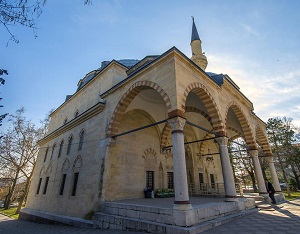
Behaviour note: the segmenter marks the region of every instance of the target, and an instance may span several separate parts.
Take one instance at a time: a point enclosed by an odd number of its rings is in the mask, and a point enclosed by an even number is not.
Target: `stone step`
[[[137,219],[115,215],[106,214],[99,212],[95,213],[94,218],[94,228],[108,229],[127,230],[143,231],[153,233],[181,234],[196,234],[217,226],[229,221],[233,219],[239,218],[253,213],[253,212],[257,212],[257,209],[249,209],[236,213],[224,216],[195,225],[191,227],[182,227],[170,224],[166,224],[144,220]]]
[[[99,208],[99,212],[111,215],[115,215],[123,217],[127,217],[135,219],[146,220],[156,222],[160,222],[168,224],[172,224],[172,209],[168,208],[161,208],[145,206],[126,204],[111,202],[113,203],[107,202],[101,204]]]

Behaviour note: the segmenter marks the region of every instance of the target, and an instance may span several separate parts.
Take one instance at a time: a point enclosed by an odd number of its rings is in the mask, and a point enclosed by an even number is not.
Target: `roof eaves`
[[[176,50],[180,51],[175,47],[172,47],[172,48],[165,52],[164,53],[153,60],[149,61],[149,63],[145,63],[144,65],[140,67],[136,70],[131,73],[130,74],[129,76],[120,82],[115,85],[114,86],[103,93],[101,94],[100,95],[101,98],[106,95],[113,91],[113,90],[117,88],[121,85],[129,80],[135,75],[146,68],[147,67],[156,62],[165,56],[169,53],[175,50]]]

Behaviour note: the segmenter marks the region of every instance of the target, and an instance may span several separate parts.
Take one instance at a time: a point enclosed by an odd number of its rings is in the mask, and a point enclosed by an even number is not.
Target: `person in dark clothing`
[[[275,193],[275,190],[272,184],[273,183],[270,183],[266,178],[265,180],[266,184],[266,188],[270,198],[271,198],[272,202],[272,204],[276,204],[275,195],[274,197]]]

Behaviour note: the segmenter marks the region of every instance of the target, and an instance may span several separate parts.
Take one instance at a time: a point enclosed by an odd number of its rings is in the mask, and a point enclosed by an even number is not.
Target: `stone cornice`
[[[41,145],[45,144],[55,138],[66,132],[79,125],[98,114],[104,109],[105,105],[105,103],[103,102],[99,102],[93,106],[75,118],[65,124],[49,134],[39,141],[38,144]]]

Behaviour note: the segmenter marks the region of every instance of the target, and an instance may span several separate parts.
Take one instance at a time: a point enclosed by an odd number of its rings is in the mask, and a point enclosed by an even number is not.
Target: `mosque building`
[[[277,192],[282,194],[272,158],[272,153],[266,134],[266,124],[253,113],[254,106],[229,76],[205,71],[208,61],[202,50],[202,44],[193,18],[191,42],[192,58],[188,57],[174,46],[160,55],[151,55],[139,60],[128,59],[107,61],[102,62],[101,67],[89,73],[79,81],[75,94],[67,96],[65,102],[50,115],[51,119],[47,136],[39,141],[40,148],[25,209],[22,210],[20,217],[36,216],[45,218],[45,214],[82,218],[94,212],[94,227],[106,228],[121,228],[130,225],[136,225],[131,229],[146,230],[137,223],[148,222],[148,232],[151,224],[164,224],[153,229],[175,234],[176,227],[191,227],[200,223],[202,215],[206,221],[210,212],[201,211],[199,207],[192,202],[192,198],[212,194],[222,198],[224,206],[228,212],[246,210],[254,207],[254,200],[242,198],[236,188],[228,151],[228,143],[241,136],[247,144],[247,151],[252,160],[260,196],[268,197],[259,160],[258,149],[262,150],[269,163],[272,181]],[[173,199],[170,209],[160,207],[151,211],[148,206],[139,209],[137,204],[132,208],[123,201],[146,200],[149,204],[160,199]],[[105,224],[103,216],[113,208],[119,212],[109,215],[115,219]],[[149,191],[154,191],[149,195],[162,198],[145,199]],[[118,227],[116,216],[121,220]],[[134,224],[130,223],[133,219],[138,221]]]

